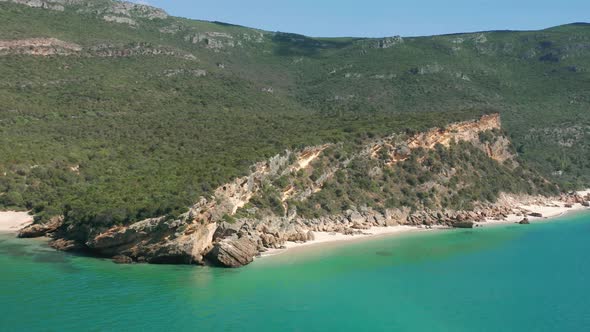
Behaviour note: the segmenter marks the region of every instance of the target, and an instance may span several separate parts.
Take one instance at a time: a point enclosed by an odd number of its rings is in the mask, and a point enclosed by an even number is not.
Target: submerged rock
[[[474,228],[475,223],[471,221],[461,221],[459,222],[455,222],[451,225],[455,228]]]
[[[127,256],[123,255],[117,255],[119,256],[114,256],[112,259],[113,262],[117,264],[131,264],[133,263],[133,259]]]
[[[59,238],[51,241],[49,244],[51,247],[57,250],[64,251],[80,251],[84,249],[84,246],[78,242],[73,240],[68,240]]]

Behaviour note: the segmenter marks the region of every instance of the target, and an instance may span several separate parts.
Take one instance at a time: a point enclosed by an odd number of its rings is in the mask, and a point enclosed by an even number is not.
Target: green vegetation
[[[378,48],[379,39],[315,39],[291,34],[271,33],[231,25],[173,18],[148,20],[137,18],[138,26],[105,22],[93,13],[77,13],[77,6],[68,6],[63,13],[6,3],[0,3],[0,40],[51,37],[81,45],[85,49],[80,55],[42,57],[22,55],[0,55],[0,208],[32,209],[40,219],[64,212],[69,221],[102,224],[122,224],[152,216],[181,213],[200,196],[210,194],[218,185],[248,172],[250,165],[287,149],[330,142],[354,143],[395,132],[417,131],[498,111],[523,163],[522,177],[538,172],[566,189],[590,185],[590,112],[590,40],[590,26],[572,25],[533,32],[496,32],[415,38],[407,38],[387,49]],[[412,203],[419,194],[421,205],[430,206],[438,194],[416,189],[436,175],[437,162],[459,163],[471,184],[446,197],[450,206],[464,206],[474,199],[492,199],[500,190],[541,191],[540,187],[506,174],[504,168],[484,160],[469,147],[455,147],[432,155],[433,165],[427,167],[410,162],[397,165],[394,173],[369,181],[361,171],[372,165],[352,164],[349,174],[337,175],[317,199],[323,210],[336,210],[334,196],[347,203],[389,206]],[[100,44],[118,50],[141,49],[165,49],[175,54],[165,55],[99,56],[91,50]],[[369,193],[387,189],[394,198],[390,202],[371,202]],[[209,32],[226,34],[232,38],[207,36],[207,40],[192,44],[192,36]],[[225,43],[221,48],[211,48],[214,37]],[[206,70],[207,76],[194,75],[195,70]]]
[[[414,210],[450,208],[456,210],[470,210],[474,202],[495,202],[500,192],[531,194],[558,194],[558,188],[545,180],[534,171],[520,166],[514,167],[510,161],[502,164],[490,158],[478,148],[467,142],[452,143],[448,149],[439,144],[435,149],[428,151],[421,149],[414,150],[408,159],[390,166],[384,164],[385,160],[374,160],[358,158],[354,159],[347,168],[340,170],[326,183],[321,191],[302,201],[289,201],[289,205],[297,207],[297,211],[302,215],[312,217],[336,213],[354,207],[371,207],[379,211],[391,208],[409,207]],[[487,132],[483,135],[493,139],[495,135],[491,132]]]

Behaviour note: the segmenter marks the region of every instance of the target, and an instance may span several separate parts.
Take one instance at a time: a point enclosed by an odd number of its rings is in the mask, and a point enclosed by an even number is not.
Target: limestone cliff
[[[163,10],[143,4],[122,1],[100,0],[13,0],[0,0],[0,2],[10,2],[23,5],[30,7],[58,11],[64,11],[68,9],[76,10],[79,13],[87,13],[94,14],[102,18],[106,21],[133,25],[137,24],[136,19],[165,19],[169,15]]]
[[[54,38],[27,38],[29,39],[0,40],[0,56],[22,55],[43,57],[48,56],[70,56],[89,57],[112,58],[132,57],[141,56],[164,56],[180,58],[187,60],[197,60],[193,54],[173,48],[154,45],[147,43],[134,43],[121,45],[109,44],[100,44],[84,47],[75,43],[65,41]]]
[[[76,44],[63,41],[53,38],[30,38],[32,39],[12,40],[0,40],[0,55],[26,55],[39,56],[62,55],[71,55],[78,54],[82,51],[82,47]]]

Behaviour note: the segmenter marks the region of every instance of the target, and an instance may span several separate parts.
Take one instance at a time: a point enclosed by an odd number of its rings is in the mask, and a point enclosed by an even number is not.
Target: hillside
[[[294,34],[262,31],[223,23],[196,21],[169,16],[161,10],[141,5],[104,0],[4,0],[0,4],[0,144],[0,209],[32,210],[41,222],[60,215],[74,225],[125,226],[141,220],[168,215],[173,219],[187,212],[200,198],[215,195],[216,188],[250,174],[252,165],[288,151],[305,151],[306,147],[328,146],[322,169],[349,168],[325,183],[327,190],[290,204],[309,217],[333,214],[343,207],[323,203],[337,197],[348,207],[372,205],[363,199],[376,190],[391,190],[391,202],[376,196],[375,208],[472,208],[479,202],[493,202],[500,191],[523,193],[556,193],[554,182],[563,191],[590,185],[590,112],[590,25],[574,24],[537,31],[500,31],[413,38],[353,39],[316,39]],[[471,175],[474,169],[494,181],[472,183],[464,190],[453,191],[447,201],[414,187],[449,177],[421,178],[437,173],[419,169],[429,152],[419,151],[407,162],[391,165],[398,177],[385,174],[374,177],[379,186],[363,182],[361,174],[393,155],[388,141],[393,134],[408,136],[493,113],[501,114],[502,130],[493,134],[509,144],[517,168],[500,168],[468,147],[449,146],[431,156],[434,161],[447,156],[456,162],[475,154],[478,162],[462,170]],[[375,152],[380,158],[342,165],[337,156],[356,154],[370,141],[379,141]],[[279,180],[287,185],[315,183],[323,173],[312,173]],[[255,201],[261,213],[273,205],[268,194]],[[519,174],[527,180],[515,181]]]

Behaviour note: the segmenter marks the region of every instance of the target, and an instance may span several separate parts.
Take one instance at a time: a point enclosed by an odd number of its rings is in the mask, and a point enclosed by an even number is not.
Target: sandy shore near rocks
[[[300,248],[314,246],[319,246],[332,243],[344,242],[369,239],[378,237],[395,235],[396,234],[404,234],[412,232],[419,232],[430,231],[438,229],[449,229],[446,227],[434,226],[430,229],[411,226],[401,225],[400,226],[380,227],[372,227],[366,230],[362,230],[362,234],[346,235],[340,233],[318,232],[314,232],[315,240],[304,242],[285,242],[284,249],[271,249],[261,254],[261,257],[265,257],[280,254]]]
[[[294,249],[313,246],[322,247],[322,245],[347,241],[353,241],[364,240],[384,236],[388,236],[413,232],[420,232],[446,229],[450,228],[443,226],[434,226],[429,229],[413,226],[399,225],[401,226],[383,227],[373,227],[366,230],[362,230],[363,234],[351,235],[345,235],[340,233],[314,232],[315,239],[311,241],[297,243],[295,242],[286,242],[283,249],[271,249],[261,254],[261,257],[267,257],[288,252]],[[565,207],[566,203],[555,200],[546,205],[534,205],[518,204],[518,209],[525,210],[529,213],[539,213],[544,217],[536,217],[528,216],[529,222],[536,222],[559,217],[571,212],[581,211],[590,209],[580,204],[572,204],[571,208]],[[496,225],[518,223],[524,218],[522,215],[512,214],[503,220],[496,220],[490,219],[483,222],[475,222],[476,227],[482,227]],[[590,189],[583,191],[579,191],[577,195],[584,196],[590,193]]]
[[[4,211],[0,211],[0,232],[17,232],[22,228],[32,223],[33,221],[33,216],[29,215],[28,212]]]
[[[556,200],[547,205],[525,204],[519,204],[517,208],[527,211],[527,214],[541,214],[543,217],[536,217],[528,215],[527,218],[530,222],[541,221],[562,216],[570,212],[574,212],[586,210],[590,209],[578,203],[574,204],[570,207],[566,207],[566,203]],[[516,223],[520,222],[524,217],[521,215],[511,214],[504,220],[499,220],[489,219],[484,222],[479,222],[475,225],[482,227],[486,225]],[[583,197],[590,193],[590,190],[576,192],[577,194]]]

